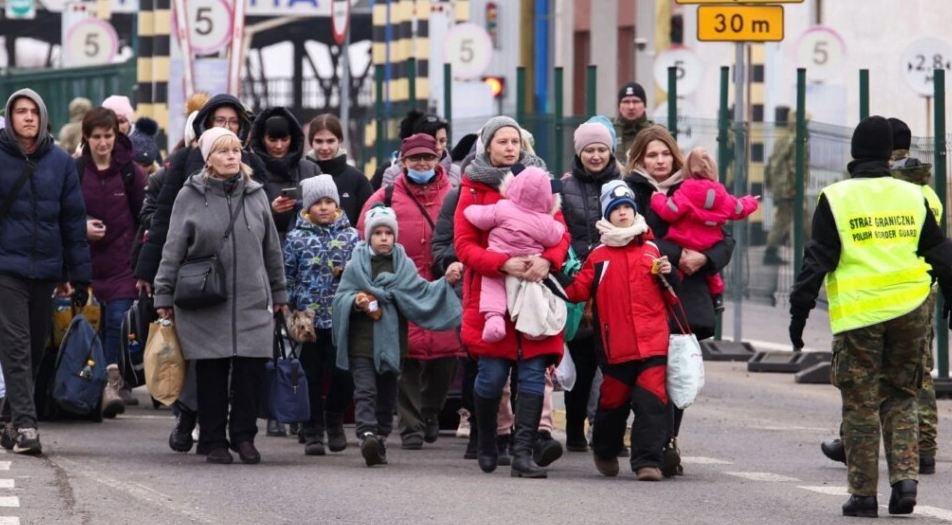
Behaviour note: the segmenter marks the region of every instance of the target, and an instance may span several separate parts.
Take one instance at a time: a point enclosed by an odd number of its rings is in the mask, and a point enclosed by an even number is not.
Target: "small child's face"
[[[386,226],[379,226],[374,229],[369,240],[371,247],[376,254],[388,254],[392,251],[394,244],[394,236],[392,230]]]
[[[324,197],[312,204],[308,211],[309,218],[316,224],[321,225],[331,225],[337,218],[338,206],[335,201],[328,197]]]
[[[609,222],[616,227],[629,227],[634,224],[635,212],[633,208],[628,203],[622,203],[615,207],[609,215]]]

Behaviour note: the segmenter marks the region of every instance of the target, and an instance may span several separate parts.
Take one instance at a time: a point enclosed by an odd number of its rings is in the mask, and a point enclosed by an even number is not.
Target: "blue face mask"
[[[407,175],[410,180],[418,184],[424,184],[429,182],[435,175],[435,169],[436,168],[424,171],[419,171],[408,168],[407,171]]]

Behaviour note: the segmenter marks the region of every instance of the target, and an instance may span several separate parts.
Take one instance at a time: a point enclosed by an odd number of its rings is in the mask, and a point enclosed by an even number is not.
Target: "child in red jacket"
[[[699,147],[693,149],[686,158],[684,164],[685,180],[675,192],[669,195],[657,191],[653,196],[650,203],[651,210],[670,225],[664,238],[682,247],[701,252],[706,251],[723,239],[722,227],[727,221],[744,219],[759,208],[758,197],[747,195],[738,198],[731,195],[725,187],[717,181],[716,164],[706,150]],[[724,309],[723,302],[724,282],[717,272],[706,277],[716,312]]]
[[[670,427],[668,400],[665,383],[668,342],[667,301],[677,301],[672,297],[666,298],[658,281],[660,273],[670,273],[671,265],[651,240],[652,234],[644,219],[637,211],[633,192],[624,182],[615,180],[604,184],[601,196],[603,217],[596,225],[601,235],[601,244],[590,252],[582,268],[565,292],[571,302],[583,302],[594,296],[594,323],[600,335],[596,340],[596,356],[604,376],[593,431],[592,444],[595,466],[601,474],[611,477],[619,473],[617,457],[623,446],[623,438],[629,411],[633,410],[636,415],[632,426],[630,460],[632,469],[641,481],[658,481],[662,479],[660,467],[663,447]]]

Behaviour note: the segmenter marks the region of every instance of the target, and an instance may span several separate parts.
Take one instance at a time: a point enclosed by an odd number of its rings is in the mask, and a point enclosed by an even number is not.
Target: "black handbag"
[[[224,303],[227,299],[227,284],[225,270],[219,258],[219,254],[225,242],[232,233],[236,219],[244,204],[243,193],[239,203],[232,216],[228,227],[217,250],[214,255],[186,260],[181,264],[177,275],[173,301],[176,307],[188,310],[202,309]]]

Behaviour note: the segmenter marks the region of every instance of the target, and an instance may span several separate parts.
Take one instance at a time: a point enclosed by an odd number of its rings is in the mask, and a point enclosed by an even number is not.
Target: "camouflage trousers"
[[[842,394],[843,440],[846,452],[849,492],[854,495],[873,496],[877,494],[880,433],[882,435],[891,486],[901,480],[918,478],[919,440],[917,400],[924,376],[925,354],[923,350],[932,333],[928,299],[914,310],[898,318],[834,335],[831,380]]]

